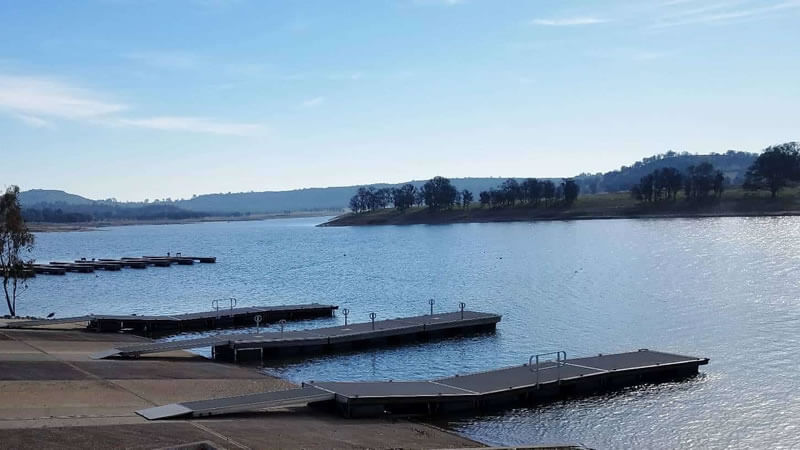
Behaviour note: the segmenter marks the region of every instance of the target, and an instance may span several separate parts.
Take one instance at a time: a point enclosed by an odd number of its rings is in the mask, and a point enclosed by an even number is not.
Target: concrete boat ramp
[[[709,363],[707,359],[640,349],[633,352],[570,359],[562,352],[554,352],[555,360],[539,361],[539,354],[532,357],[528,364],[495,370],[428,381],[340,382],[310,382],[297,389],[166,405],[141,410],[136,413],[150,420],[184,417],[198,417],[225,414],[260,411],[277,408],[325,403],[333,405],[346,417],[366,417],[390,414],[440,414],[547,401],[567,396],[615,389],[650,382],[673,380],[697,374],[699,366]]]
[[[470,311],[448,313],[374,321],[374,314],[369,322],[297,331],[282,331],[251,334],[229,334],[203,338],[142,344],[115,348],[92,354],[91,358],[100,359],[115,357],[128,358],[147,354],[189,349],[211,347],[214,358],[236,362],[247,360],[263,360],[273,357],[341,350],[392,343],[397,343],[440,336],[493,330],[501,319],[501,315]]]
[[[294,320],[332,316],[338,306],[314,303],[308,304],[272,306],[259,306],[235,308],[235,299],[225,299],[226,307],[203,312],[168,315],[92,315],[74,317],[13,322],[6,325],[7,328],[34,328],[59,324],[78,323],[85,322],[90,330],[105,332],[130,331],[144,333],[211,329],[240,326],[255,326],[254,319],[258,317],[263,324],[284,320]],[[215,304],[219,306],[219,301],[215,300]]]

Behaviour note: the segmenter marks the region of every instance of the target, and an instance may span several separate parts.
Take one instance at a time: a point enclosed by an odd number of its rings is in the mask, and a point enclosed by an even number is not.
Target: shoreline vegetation
[[[580,185],[572,178],[564,178],[559,185],[548,179],[527,178],[522,183],[511,177],[495,188],[480,192],[477,205],[473,193],[466,190],[458,191],[447,178],[436,176],[419,188],[410,184],[395,189],[363,187],[350,199],[351,213],[336,217],[322,226],[431,224],[516,221],[605,219],[799,215],[798,188],[800,184],[800,143],[791,142],[766,148],[750,166],[739,184],[707,161],[681,169],[665,165],[645,174],[627,190],[610,193],[595,193],[580,196]],[[659,160],[668,162],[674,155]]]
[[[108,227],[144,225],[160,225],[183,224],[214,222],[226,222],[257,221],[279,219],[311,217],[322,217],[340,214],[342,210],[332,211],[318,211],[264,214],[253,214],[245,216],[208,216],[183,219],[161,219],[139,220],[118,220],[83,222],[69,223],[41,222],[26,222],[30,231],[39,233],[44,232],[93,231]]]
[[[687,202],[680,194],[673,200],[658,202],[641,202],[632,197],[629,192],[605,193],[582,195],[570,206],[534,207],[526,204],[492,207],[475,204],[468,207],[455,207],[450,209],[434,210],[424,207],[414,207],[401,211],[390,208],[380,209],[364,212],[343,214],[319,226],[407,225],[427,224],[545,221],[565,220],[640,219],[673,218],[744,217],[753,216],[791,216],[800,215],[800,189],[787,189],[777,198],[771,198],[769,192],[753,192],[737,188],[726,190],[719,198],[710,198],[703,202]]]

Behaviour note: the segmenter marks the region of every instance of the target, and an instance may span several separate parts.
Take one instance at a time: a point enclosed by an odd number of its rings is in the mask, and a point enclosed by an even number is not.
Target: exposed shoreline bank
[[[420,207],[400,211],[393,209],[384,209],[367,212],[342,214],[319,226],[403,225],[468,223],[557,221],[631,219],[715,218],[720,217],[768,217],[800,215],[800,206],[795,195],[772,199],[756,196],[742,196],[741,192],[735,192],[720,199],[713,199],[697,204],[681,200],[652,203],[639,203],[618,194],[599,194],[582,197],[572,206],[537,207],[519,204],[514,206],[457,208],[434,211]]]
[[[175,220],[149,220],[135,221],[131,220],[123,221],[94,222],[72,223],[47,223],[33,222],[27,224],[31,232],[56,232],[79,231],[96,231],[104,228],[122,226],[187,224],[198,223],[219,222],[261,221],[266,220],[329,216],[338,213],[333,211],[322,211],[311,213],[300,213],[256,215],[236,217],[218,216],[212,216],[199,218]]]

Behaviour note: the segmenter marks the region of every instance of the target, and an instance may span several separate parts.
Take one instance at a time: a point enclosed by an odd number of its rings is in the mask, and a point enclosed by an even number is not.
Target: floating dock
[[[262,411],[273,408],[327,403],[333,406],[346,417],[371,417],[392,414],[412,414],[441,415],[494,409],[550,401],[565,397],[607,391],[650,382],[659,382],[684,378],[697,374],[700,366],[708,363],[709,359],[686,356],[643,349],[632,352],[571,359],[562,356],[565,352],[554,352],[558,359],[535,362],[533,356],[528,364],[495,370],[428,381],[340,382],[310,382],[297,389],[201,401],[173,404],[140,410],[138,414],[150,420]]]
[[[213,358],[236,362],[258,360],[302,354],[338,351],[392,343],[397,343],[442,336],[494,330],[501,319],[501,315],[469,311],[449,313],[366,322],[333,327],[294,331],[267,332],[254,334],[231,334],[204,338],[142,344],[116,348],[90,355],[94,359],[116,357],[129,358],[147,354],[190,349],[211,347]]]
[[[102,332],[129,331],[148,334],[175,331],[212,329],[241,326],[253,326],[255,317],[260,315],[260,322],[265,324],[282,320],[296,320],[332,316],[338,306],[313,303],[312,304],[227,308],[203,312],[169,315],[142,316],[138,315],[91,315],[67,318],[13,322],[7,324],[7,328],[30,328],[58,324],[86,322],[89,329]]]
[[[159,256],[125,257],[118,259],[101,258],[97,259],[91,259],[83,258],[68,262],[52,261],[48,264],[32,264],[27,267],[31,275],[40,274],[63,275],[67,272],[91,273],[97,270],[118,271],[125,267],[140,269],[146,268],[147,266],[168,267],[173,264],[184,265],[191,265],[195,262],[206,263],[216,263],[216,257],[193,256],[182,256],[180,252],[173,255]]]

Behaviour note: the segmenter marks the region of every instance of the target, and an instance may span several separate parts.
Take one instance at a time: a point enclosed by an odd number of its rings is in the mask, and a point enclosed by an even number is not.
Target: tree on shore
[[[2,278],[3,288],[10,316],[16,316],[16,301],[20,289],[25,287],[25,283],[30,274],[25,266],[33,261],[24,259],[24,254],[32,251],[34,240],[34,236],[28,229],[23,218],[18,196],[20,189],[16,186],[10,186],[0,198],[0,274]]]
[[[772,198],[776,198],[779,191],[790,183],[800,180],[800,144],[796,142],[790,142],[768,148],[759,156],[748,170],[745,176],[744,188],[750,190],[769,189]]]
[[[641,201],[653,202],[663,200],[676,200],[677,194],[683,186],[684,176],[680,171],[672,167],[657,169],[651,173],[641,177],[639,183],[631,187],[631,193],[634,198]]]
[[[556,196],[556,187],[554,183],[550,180],[546,180],[542,182],[542,195],[548,205],[551,205]]]
[[[708,162],[704,162],[696,166],[689,166],[685,177],[684,188],[686,199],[696,201],[706,199],[711,191],[716,195],[722,193],[722,185],[724,182],[724,176],[719,170],[715,171],[713,165]]]
[[[534,204],[538,204],[542,195],[542,184],[537,179],[533,178],[527,178],[520,186],[521,194],[524,201],[530,203]]]
[[[387,188],[377,189],[373,187],[360,187],[355,195],[350,199],[349,206],[355,212],[369,211],[382,208],[386,208],[392,201],[392,194],[391,190]]]
[[[416,187],[411,184],[407,184],[399,188],[392,189],[392,201],[396,209],[400,211],[403,211],[413,206],[415,201]]]
[[[446,208],[451,208],[456,202],[458,195],[458,191],[451,183],[449,179],[440,176],[436,176],[424,184],[422,188],[425,204],[432,210],[436,210]]]
[[[571,206],[576,200],[579,194],[580,189],[578,185],[574,179],[564,179],[562,185],[563,196],[564,198],[564,202],[567,206]]]
[[[473,193],[468,190],[465,189],[461,192],[461,196],[462,208],[467,209],[468,209],[474,200],[474,198]]]

